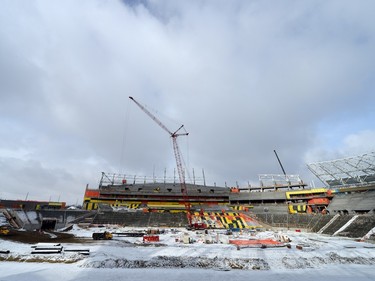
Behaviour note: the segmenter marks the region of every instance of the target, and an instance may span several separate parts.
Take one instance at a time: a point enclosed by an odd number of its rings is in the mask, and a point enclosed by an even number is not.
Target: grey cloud
[[[61,3],[42,1],[37,3],[8,1],[0,13],[0,143],[2,147],[0,178],[9,178],[23,170],[15,182],[36,194],[65,192],[70,203],[82,197],[85,184],[96,185],[101,171],[148,175],[154,171],[162,176],[165,166],[173,175],[174,159],[171,140],[165,132],[129,100],[129,95],[148,106],[171,130],[183,123],[191,136],[179,139],[182,151],[190,169],[205,169],[209,185],[216,181],[217,185],[256,182],[259,173],[282,173],[272,150],[277,150],[287,172],[301,174],[308,181],[313,178],[305,166],[306,161],[317,161],[330,150],[333,156],[357,152],[358,143],[363,142],[364,149],[375,149],[361,131],[372,133],[375,129],[369,113],[374,102],[374,20],[371,13],[374,5],[370,0],[357,3],[338,1],[323,2],[235,1],[178,1],[65,1]],[[336,147],[328,146],[324,139],[330,127],[342,126],[347,121],[351,128],[332,137],[330,143],[338,142]],[[2,193],[13,194],[8,181],[2,181]]]

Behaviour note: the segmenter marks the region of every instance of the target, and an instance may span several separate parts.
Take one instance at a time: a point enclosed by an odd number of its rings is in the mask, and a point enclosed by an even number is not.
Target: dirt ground
[[[27,231],[22,231],[12,230],[8,235],[4,235],[0,236],[1,239],[6,240],[31,244],[40,243],[79,243],[87,243],[91,241],[91,240],[80,238],[76,238],[73,234],[56,232],[51,232]]]

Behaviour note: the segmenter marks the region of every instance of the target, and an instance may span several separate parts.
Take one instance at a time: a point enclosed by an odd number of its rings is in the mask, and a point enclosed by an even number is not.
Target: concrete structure
[[[351,214],[358,213],[356,214],[369,213],[375,213],[375,191],[369,190],[369,191],[349,193],[339,193],[335,195],[328,207],[328,211],[332,214],[340,213],[345,214]]]

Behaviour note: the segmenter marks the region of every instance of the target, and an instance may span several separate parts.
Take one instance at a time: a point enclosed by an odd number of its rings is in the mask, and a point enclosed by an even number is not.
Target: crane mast
[[[190,225],[192,224],[191,217],[191,208],[188,196],[186,184],[185,179],[185,172],[182,163],[182,159],[179,147],[177,141],[177,137],[184,136],[188,135],[188,133],[178,133],[185,125],[181,125],[175,132],[170,131],[161,121],[141,104],[134,99],[133,97],[129,96],[130,99],[144,112],[153,120],[164,130],[171,136],[173,144],[173,148],[177,167],[179,178],[181,190],[183,196],[185,208],[189,224]]]

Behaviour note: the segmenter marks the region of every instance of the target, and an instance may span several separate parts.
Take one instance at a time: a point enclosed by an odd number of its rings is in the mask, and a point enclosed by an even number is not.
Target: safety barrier
[[[159,242],[159,236],[157,235],[146,235],[148,236],[143,236],[143,242]]]

